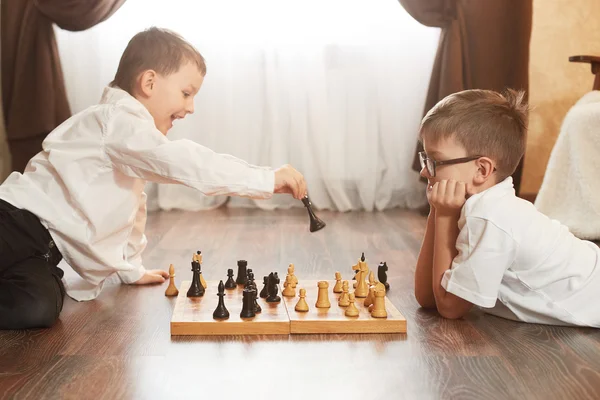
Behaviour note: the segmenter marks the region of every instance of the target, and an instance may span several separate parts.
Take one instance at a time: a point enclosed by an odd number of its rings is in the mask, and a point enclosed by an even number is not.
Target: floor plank
[[[97,301],[77,303],[67,298],[60,320],[51,330],[0,331],[0,398],[56,398],[133,399],[198,398],[200,394],[220,398],[266,398],[285,395],[286,399],[346,398],[438,399],[443,398],[498,399],[529,398],[535,399],[600,398],[600,334],[598,330],[530,325],[505,320],[474,311],[460,321],[443,320],[437,313],[420,309],[414,298],[413,272],[426,221],[418,212],[401,210],[367,213],[317,213],[328,225],[323,231],[311,234],[305,209],[270,211],[222,208],[206,212],[162,212],[149,215],[147,230],[149,244],[143,258],[147,268],[165,268],[174,263],[177,283],[191,278],[191,252],[203,251],[203,272],[207,280],[225,279],[227,267],[236,270],[236,260],[245,258],[258,276],[277,269],[282,277],[292,262],[300,279],[333,279],[335,271],[351,277],[351,267],[364,251],[372,268],[385,259],[389,267],[390,299],[408,320],[408,334],[188,337],[170,337],[169,324],[175,300],[164,296],[165,285],[143,287],[120,285],[111,280]]]

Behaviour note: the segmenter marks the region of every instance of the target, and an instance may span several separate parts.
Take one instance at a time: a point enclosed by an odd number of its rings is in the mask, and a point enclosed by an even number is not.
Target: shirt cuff
[[[471,303],[484,308],[491,308],[495,307],[496,302],[498,298],[492,298],[483,296],[468,289],[456,283],[451,277],[448,270],[443,276],[441,283],[441,285],[446,291],[455,295]]]
[[[272,197],[274,191],[275,179],[275,173],[273,169],[264,167],[253,168],[254,174],[247,184],[247,195],[253,198],[262,199],[268,199]]]
[[[142,278],[146,271],[144,267],[140,265],[139,267],[133,266],[131,270],[123,271],[118,271],[117,273],[122,282],[126,284],[131,284],[137,281]]]

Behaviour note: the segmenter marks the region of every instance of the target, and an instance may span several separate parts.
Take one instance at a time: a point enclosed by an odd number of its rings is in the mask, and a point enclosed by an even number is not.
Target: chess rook
[[[247,288],[243,290],[243,303],[242,310],[240,314],[240,318],[251,318],[255,317],[256,313],[255,314],[254,300],[256,295],[254,289]]]
[[[315,306],[318,308],[330,308],[331,306],[328,295],[328,291],[329,283],[326,281],[319,281],[317,285],[319,290],[318,291],[318,295],[317,300]]]
[[[374,293],[374,299],[373,308],[371,312],[371,316],[375,318],[387,318],[387,314],[385,306],[385,290],[377,289]]]
[[[236,281],[237,285],[245,285],[247,280],[247,270],[246,272],[247,265],[247,261],[245,260],[239,260],[237,261],[238,271]]]

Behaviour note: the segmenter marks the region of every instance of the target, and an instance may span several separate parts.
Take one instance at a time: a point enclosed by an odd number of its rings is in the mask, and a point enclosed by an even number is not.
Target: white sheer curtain
[[[245,0],[129,0],[111,19],[85,32],[75,33],[56,30],[70,102],[74,113],[97,102],[105,85],[112,80],[121,54],[130,38],[139,31],[153,25],[175,30],[197,47],[207,60],[208,73],[202,89],[196,99],[196,112],[177,124],[169,134],[170,139],[189,138],[220,152],[229,153],[255,164],[276,167],[289,162],[306,176],[312,203],[319,209],[350,210],[379,210],[395,206],[414,207],[422,205],[424,188],[410,167],[439,33],[438,29],[424,27],[412,19],[396,0],[255,0],[250,2]],[[221,197],[206,197],[188,188],[171,185],[147,187],[153,206],[165,209],[178,208],[196,210],[219,206],[228,199]],[[267,202],[231,197],[228,206],[249,206],[267,209],[303,205],[289,196],[276,196]]]

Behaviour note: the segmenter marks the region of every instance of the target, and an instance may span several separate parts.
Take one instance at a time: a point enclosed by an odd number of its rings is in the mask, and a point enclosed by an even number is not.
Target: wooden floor
[[[147,231],[150,243],[144,255],[146,268],[167,268],[171,262],[176,266],[177,283],[191,278],[190,261],[192,251],[203,250],[203,271],[207,280],[223,279],[227,268],[235,268],[236,260],[244,258],[259,276],[274,269],[284,276],[288,264],[294,262],[299,279],[333,279],[336,269],[347,275],[362,251],[373,266],[383,260],[388,261],[391,290],[387,295],[408,320],[408,333],[383,335],[321,335],[201,337],[170,337],[169,324],[175,299],[163,296],[166,286],[140,287],[110,284],[96,301],[80,303],[67,299],[60,321],[49,330],[0,332],[0,398],[147,399],[332,399],[575,399],[600,399],[600,330],[553,327],[517,323],[476,312],[459,321],[442,320],[436,313],[420,310],[413,296],[413,271],[426,219],[417,213],[399,210],[380,213],[317,213],[328,225],[322,232],[308,233],[308,219],[304,209],[274,212],[220,209],[204,213],[166,212],[150,215]]]

